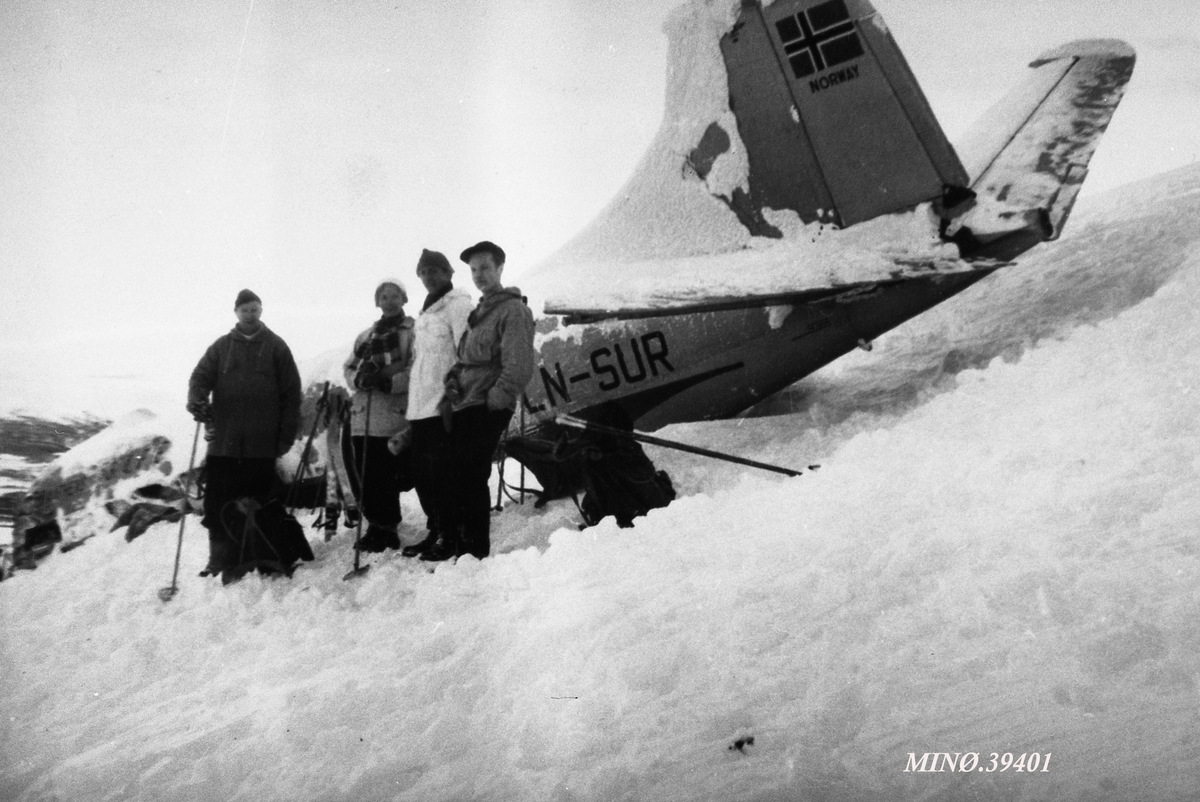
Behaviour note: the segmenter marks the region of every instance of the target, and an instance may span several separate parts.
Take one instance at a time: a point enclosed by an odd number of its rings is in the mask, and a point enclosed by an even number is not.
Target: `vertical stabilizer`
[[[745,0],[736,26],[720,42],[728,73],[730,101],[749,160],[750,199],[755,208],[792,209],[805,221],[822,220],[846,226],[940,197],[947,187],[966,186],[967,175],[944,135],[900,51],[877,12],[867,0],[779,0],[765,8],[754,0]]]

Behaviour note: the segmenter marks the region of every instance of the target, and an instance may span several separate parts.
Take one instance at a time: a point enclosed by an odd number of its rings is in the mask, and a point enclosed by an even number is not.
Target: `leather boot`
[[[417,543],[406,546],[400,551],[403,557],[416,557],[424,553],[433,547],[438,538],[438,533],[435,531],[430,531],[426,538]]]
[[[433,544],[420,555],[419,560],[429,562],[438,562],[457,558],[461,552],[459,540],[444,533],[439,533]]]
[[[200,577],[211,576],[216,576],[226,569],[236,566],[239,562],[240,552],[239,544],[223,532],[216,533],[209,531],[209,547],[210,557],[204,570],[200,573]]]
[[[398,534],[395,529],[373,524],[369,524],[367,531],[362,538],[359,547],[361,551],[379,553],[389,549],[400,549],[401,545]]]

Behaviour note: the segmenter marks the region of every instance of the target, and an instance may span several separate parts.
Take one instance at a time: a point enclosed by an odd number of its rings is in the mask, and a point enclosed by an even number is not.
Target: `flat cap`
[[[468,263],[471,257],[480,253],[490,253],[497,264],[504,264],[506,258],[505,253],[501,247],[493,243],[485,240],[477,243],[464,250],[460,255],[461,262]]]

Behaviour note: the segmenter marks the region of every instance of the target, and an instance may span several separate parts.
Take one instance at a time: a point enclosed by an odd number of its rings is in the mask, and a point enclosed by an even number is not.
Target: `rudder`
[[[727,69],[730,101],[749,160],[750,199],[755,208],[792,209],[806,222],[817,220],[846,226],[941,197],[948,187],[966,187],[967,175],[936,120],[907,63],[877,12],[867,0],[780,0],[764,8],[755,0],[745,0],[735,27],[720,40]]]

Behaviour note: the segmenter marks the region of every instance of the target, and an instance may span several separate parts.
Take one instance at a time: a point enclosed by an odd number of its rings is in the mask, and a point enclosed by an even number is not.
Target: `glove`
[[[187,403],[186,408],[196,422],[208,424],[214,422],[214,416],[211,404],[206,401],[196,401]]]
[[[357,389],[370,389],[374,386],[373,380],[377,375],[379,371],[379,365],[369,359],[364,359],[358,367],[354,379],[354,387]]]
[[[376,372],[367,372],[359,371],[355,377],[354,382],[357,389],[365,390],[378,389],[389,393],[391,389],[391,379]]]
[[[497,386],[493,386],[488,392],[486,398],[486,405],[489,411],[497,411],[510,409],[512,400],[505,391],[501,389]]]
[[[452,404],[447,396],[443,396],[437,406],[437,410],[440,414],[445,432],[450,433],[452,430],[452,421],[453,411]]]
[[[390,452],[395,455],[398,455],[411,445],[412,433],[411,426],[405,426],[405,428],[390,437],[387,445]]]
[[[457,375],[452,373],[448,375],[444,383],[444,391],[443,400],[447,402],[452,406],[457,404],[463,399],[463,392],[461,384]]]

